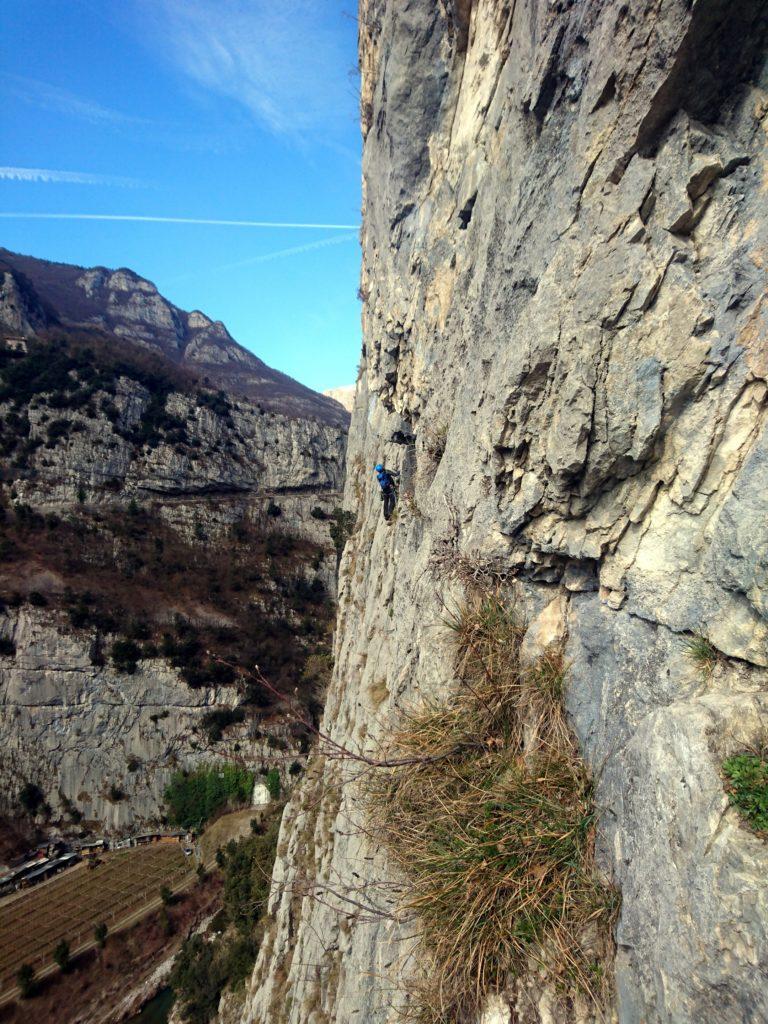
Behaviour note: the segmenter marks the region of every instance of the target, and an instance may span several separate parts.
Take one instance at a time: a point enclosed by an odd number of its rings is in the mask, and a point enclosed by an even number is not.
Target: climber
[[[385,520],[389,521],[394,510],[397,499],[397,490],[398,484],[397,477],[400,475],[395,471],[388,471],[383,465],[379,463],[374,468],[381,490],[380,497],[383,502],[383,512]]]

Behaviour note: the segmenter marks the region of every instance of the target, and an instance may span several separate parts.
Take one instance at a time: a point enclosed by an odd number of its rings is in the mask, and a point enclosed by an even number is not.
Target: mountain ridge
[[[53,327],[96,329],[161,353],[172,363],[197,373],[210,384],[258,402],[287,415],[346,426],[350,416],[339,403],[316,392],[271,366],[236,342],[222,321],[214,320],[198,309],[185,311],[164,297],[154,283],[129,268],[85,267],[28,256],[0,247],[0,327],[27,337]]]

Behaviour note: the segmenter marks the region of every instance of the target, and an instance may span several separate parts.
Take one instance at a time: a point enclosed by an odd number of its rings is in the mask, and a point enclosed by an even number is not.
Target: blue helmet
[[[384,468],[382,464],[376,464],[374,468],[375,472],[379,472],[383,471]]]

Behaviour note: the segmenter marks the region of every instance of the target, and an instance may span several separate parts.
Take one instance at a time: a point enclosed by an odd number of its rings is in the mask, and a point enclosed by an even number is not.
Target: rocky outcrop
[[[348,454],[347,505],[361,510],[342,562],[335,670],[323,726],[333,741],[353,751],[376,751],[400,709],[456,685],[443,634],[444,609],[461,600],[468,578],[517,587],[530,623],[528,646],[563,636],[569,662],[567,702],[573,726],[596,779],[600,869],[622,892],[614,962],[615,994],[606,1014],[624,1024],[692,1024],[709,1018],[733,1024],[767,1020],[768,910],[764,885],[768,844],[743,826],[726,797],[719,768],[724,756],[766,740],[768,620],[764,596],[768,557],[766,466],[766,214],[768,91],[765,6],[752,0],[549,3],[362,0],[360,15],[364,157],[364,354]],[[241,1020],[270,1024],[381,1024],[395,1020],[405,999],[418,925],[397,915],[398,879],[364,827],[351,779],[361,768],[336,757],[317,765],[287,809],[270,903],[273,917]],[[511,982],[483,1019],[567,1022],[576,1012],[532,979]],[[393,525],[384,524],[368,473],[379,458],[402,471],[400,510]],[[703,634],[716,652],[711,672],[690,656],[690,640]]]
[[[322,393],[326,396],[333,399],[343,406],[347,411],[351,413],[354,407],[356,385],[352,384],[329,389]]]
[[[70,804],[87,820],[103,822],[109,830],[134,822],[156,821],[162,814],[162,792],[182,762],[205,759],[206,753],[189,750],[204,713],[216,705],[237,703],[237,693],[231,688],[191,690],[172,667],[157,660],[142,662],[134,674],[119,673],[108,666],[94,667],[91,640],[57,628],[49,615],[24,610],[5,623],[3,633],[15,643],[15,655],[1,658],[2,695],[0,699],[0,733],[3,737],[3,751],[0,760],[0,785],[6,797],[16,796],[23,781],[34,781],[45,793],[54,813],[62,814]]]
[[[15,488],[17,498],[40,508],[58,509],[84,500],[102,502],[166,498],[200,503],[201,499],[243,498],[254,494],[284,496],[289,505],[293,497],[310,494],[320,498],[340,491],[343,477],[345,434],[339,428],[316,421],[281,415],[244,400],[230,400],[222,414],[202,404],[197,393],[172,392],[165,400],[164,411],[183,427],[184,440],[158,437],[147,443],[137,442],[134,433],[151,408],[152,395],[140,382],[124,376],[117,383],[114,395],[96,392],[91,408],[57,412],[43,399],[28,408],[30,455]],[[62,426],[59,434],[51,439],[51,423],[55,416]],[[0,404],[0,414],[12,412],[12,403]],[[102,413],[107,402],[110,416]]]
[[[36,302],[29,289],[25,289],[23,283],[9,270],[4,270],[0,264],[0,328],[12,335],[24,337],[29,336],[45,324],[45,314]]]

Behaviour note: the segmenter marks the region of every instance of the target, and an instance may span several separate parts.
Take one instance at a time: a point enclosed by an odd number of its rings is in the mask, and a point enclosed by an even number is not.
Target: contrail
[[[132,188],[145,187],[145,183],[137,179],[132,178],[83,172],[53,170],[51,169],[2,166],[0,170],[0,179],[9,181],[54,183],[92,185],[111,185]]]
[[[356,231],[351,233],[321,240],[264,254],[242,261],[212,269],[228,269],[266,262],[279,258],[318,249],[352,240],[356,240],[358,236]]]
[[[0,212],[0,218],[9,219],[39,219],[62,220],[102,221],[178,224],[278,229],[337,230],[349,231],[358,229],[359,225],[345,224],[258,221],[157,216],[59,213]]]
[[[327,247],[357,239],[357,231],[347,234],[341,235],[298,246],[291,247],[263,254],[243,260],[207,268],[203,271],[207,275],[212,273],[238,269],[246,266],[268,262],[273,260]],[[164,285],[200,276],[200,273],[190,273],[163,280]]]

